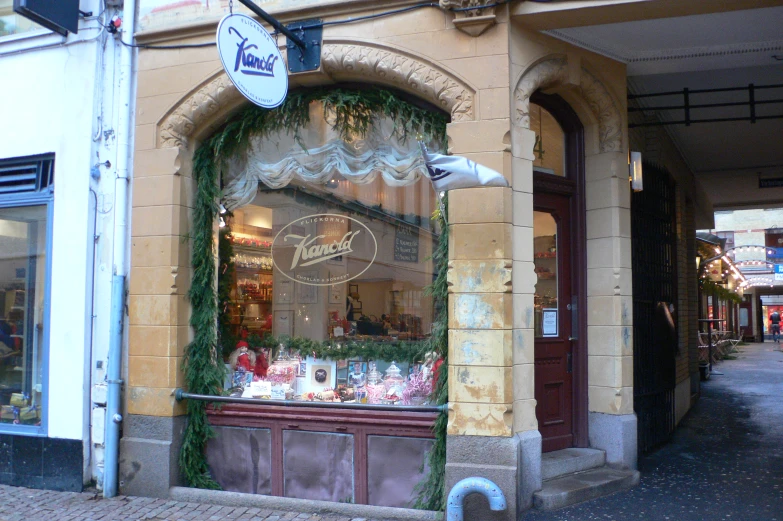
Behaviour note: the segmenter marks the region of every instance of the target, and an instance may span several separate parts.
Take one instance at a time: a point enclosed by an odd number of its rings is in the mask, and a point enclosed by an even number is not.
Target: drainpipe
[[[491,511],[504,511],[507,507],[505,496],[501,489],[493,482],[485,478],[479,477],[470,477],[459,481],[451,490],[448,496],[446,517],[447,521],[463,521],[464,517],[464,501],[467,496],[473,493],[478,493],[486,497]]]
[[[103,494],[107,499],[117,495],[120,427],[122,420],[121,412],[122,370],[122,350],[125,301],[126,262],[128,235],[128,198],[130,178],[131,128],[131,108],[133,104],[133,38],[135,27],[136,0],[125,0],[123,11],[123,29],[120,36],[122,41],[119,74],[119,106],[117,136],[117,170],[115,182],[114,218],[114,262],[112,283],[110,317],[110,336],[107,381],[108,385],[105,442],[105,469]]]

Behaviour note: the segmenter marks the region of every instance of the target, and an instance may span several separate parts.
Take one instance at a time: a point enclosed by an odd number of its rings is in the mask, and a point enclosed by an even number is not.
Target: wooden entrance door
[[[538,279],[535,290],[535,382],[536,414],[545,452],[571,447],[575,445],[574,427],[573,364],[573,352],[576,304],[572,294],[573,273],[570,196],[550,193],[534,193],[534,262]]]

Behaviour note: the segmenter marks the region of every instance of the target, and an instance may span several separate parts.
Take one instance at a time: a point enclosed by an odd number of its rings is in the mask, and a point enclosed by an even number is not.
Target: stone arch
[[[460,78],[456,74],[397,47],[365,41],[340,39],[325,39],[322,52],[322,72],[318,73],[324,83],[354,80],[387,85],[412,93],[448,112],[451,116],[451,122],[475,120],[474,103],[476,89]],[[157,123],[157,144],[159,148],[181,147],[186,148],[196,132],[210,122],[214,116],[242,103],[244,98],[234,86],[224,71],[220,70],[189,92],[169,109]]]
[[[617,103],[603,83],[587,68],[580,66],[578,83],[574,87],[580,96],[587,104],[598,125],[599,152],[620,152],[623,148],[623,119]],[[530,97],[536,90],[568,85],[571,81],[568,60],[565,55],[554,55],[539,61],[521,75],[514,92],[515,125],[529,129],[530,118],[529,111]]]

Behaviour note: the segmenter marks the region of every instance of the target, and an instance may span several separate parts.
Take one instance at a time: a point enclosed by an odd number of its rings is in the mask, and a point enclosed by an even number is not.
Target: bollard
[[[504,511],[507,507],[505,496],[498,486],[493,482],[485,478],[477,477],[471,477],[462,480],[455,484],[448,495],[447,506],[447,521],[463,521],[464,517],[463,507],[465,498],[472,493],[479,493],[485,496],[488,500],[491,511]]]

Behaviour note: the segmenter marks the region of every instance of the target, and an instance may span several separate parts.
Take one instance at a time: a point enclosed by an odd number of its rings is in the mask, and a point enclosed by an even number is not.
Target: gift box
[[[16,420],[18,414],[19,408],[15,406],[8,405],[0,406],[0,419],[5,420]]]
[[[39,416],[39,410],[37,406],[33,405],[33,406],[22,408],[19,414],[19,419],[23,421],[28,421],[37,419]]]
[[[29,404],[29,397],[22,393],[12,393],[10,400],[10,405],[18,407],[27,407]]]

